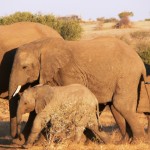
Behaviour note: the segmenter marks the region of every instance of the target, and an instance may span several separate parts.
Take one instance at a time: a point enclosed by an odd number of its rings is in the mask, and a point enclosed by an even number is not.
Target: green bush
[[[105,23],[111,23],[109,22],[115,23],[113,22],[117,22],[119,21],[115,18],[107,18],[101,17],[96,19],[98,20],[96,21],[101,21]]]
[[[120,19],[125,17],[134,16],[133,12],[124,11],[118,14],[118,15]]]
[[[148,49],[141,51],[138,52],[138,53],[140,57],[141,57],[145,64],[146,64],[150,65],[150,46],[148,47],[146,48]]]
[[[26,22],[24,21],[33,22],[37,22],[51,27],[59,32],[63,38],[69,40],[73,40],[77,39],[81,37],[82,29],[79,23],[79,21],[75,20],[65,20],[57,18],[53,15],[47,15],[37,14],[33,14],[29,12],[17,12],[13,14],[5,17],[1,17],[0,20],[0,25],[7,25],[12,24],[18,22]]]
[[[60,33],[63,37],[64,39],[71,40],[75,40],[80,38],[81,36],[82,30],[81,26],[80,26],[78,21],[72,20],[62,20],[62,23]]]
[[[150,21],[150,18],[146,18],[148,19],[145,19],[145,21]]]
[[[104,23],[112,22],[112,23],[116,22],[114,23],[118,22],[118,19],[114,18],[106,18],[104,21]]]
[[[149,42],[150,36],[150,32],[148,31],[138,31],[130,33],[131,38],[132,38],[136,41],[136,45],[135,48],[138,53],[144,62],[146,64],[150,65],[150,42],[149,44],[150,40]]]
[[[33,22],[34,20],[34,15],[30,14],[32,13],[26,12],[21,12],[23,13],[19,12],[17,12],[12,15],[5,17],[0,18],[0,25],[7,25],[12,24],[18,22],[29,21]]]

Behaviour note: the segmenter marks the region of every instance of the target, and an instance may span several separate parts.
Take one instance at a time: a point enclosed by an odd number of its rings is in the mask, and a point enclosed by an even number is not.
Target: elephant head
[[[34,110],[35,106],[35,93],[33,89],[32,92],[27,92],[29,91],[27,90],[25,91],[24,91],[23,95],[22,95],[18,105],[17,112],[17,123],[18,129],[17,127],[18,131],[17,129],[18,133],[18,135],[20,135],[20,131],[21,125],[22,115],[26,113],[29,113]],[[29,90],[31,91],[31,89]]]
[[[40,85],[36,86],[32,88],[30,88],[26,90],[25,90],[21,96],[18,106],[17,111],[17,131],[19,136],[20,134],[22,116],[23,114],[32,112],[34,109],[36,113],[37,114],[43,110],[48,103],[49,103],[53,96],[53,93],[50,89],[49,91],[50,86],[46,85],[45,86],[41,86],[41,87],[40,89]],[[39,88],[36,88],[37,87]]]
[[[1,25],[0,28],[0,86],[0,97],[6,99],[8,99],[8,95],[9,79],[11,71],[14,58],[16,51],[17,48],[23,45],[33,41],[41,39],[47,37],[55,38],[59,38],[62,39],[61,35],[56,31],[50,27],[49,26],[38,23],[30,22],[17,22],[19,23],[14,23],[10,25]]]
[[[31,84],[37,83],[44,84],[49,82],[52,83],[53,81],[54,76],[58,73],[60,68],[64,67],[67,63],[69,63],[71,56],[71,52],[70,52],[68,47],[64,40],[59,38],[47,38],[45,39],[39,40],[25,45],[19,48],[16,53],[10,77],[9,89],[9,93],[10,105],[9,103],[10,109],[10,115],[11,121],[10,119],[11,127],[11,133],[12,137],[16,137],[16,119],[17,103],[15,99],[15,95],[19,92],[18,87],[23,91],[27,84]],[[17,88],[17,92],[15,92],[16,90]]]

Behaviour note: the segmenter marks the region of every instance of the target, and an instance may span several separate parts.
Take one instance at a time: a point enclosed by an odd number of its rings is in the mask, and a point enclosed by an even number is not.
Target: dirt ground
[[[91,39],[100,36],[117,36],[124,35],[131,32],[136,31],[142,30],[143,31],[150,31],[150,22],[144,22],[140,21],[142,22],[137,22],[133,24],[133,28],[125,29],[111,29],[112,23],[108,23],[103,25],[103,30],[98,30],[96,29],[97,25],[97,22],[91,23],[86,23],[82,24],[82,26],[84,30],[82,36],[82,40]],[[63,149],[74,150],[78,149],[80,150],[84,149],[93,150],[93,149],[98,150],[124,150],[128,149],[137,150],[148,150],[150,149],[150,145],[143,143],[139,141],[139,143],[135,145],[123,144],[125,145],[116,145],[112,144],[104,145],[98,145],[91,142],[91,143],[87,145],[70,143],[68,142],[56,145],[51,145],[51,146],[48,144],[43,147],[41,146],[33,146],[31,150],[65,150]],[[9,112],[8,101],[3,99],[0,99],[0,150],[11,150],[16,149],[18,150],[22,148],[10,145],[11,141],[11,138],[9,134],[10,129],[9,124]],[[120,133],[118,128],[108,108],[106,108],[104,112],[103,112],[101,116],[100,121],[103,127],[103,129],[110,138],[112,142],[116,141],[120,139]],[[139,114],[139,119],[144,126],[145,126],[145,131],[147,127],[147,122],[146,118],[143,114]],[[27,119],[28,115],[25,115],[23,118],[24,123]]]

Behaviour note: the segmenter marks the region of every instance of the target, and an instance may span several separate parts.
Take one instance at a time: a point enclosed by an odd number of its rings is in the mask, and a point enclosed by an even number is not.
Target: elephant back
[[[44,37],[47,37],[62,38],[59,33],[50,27],[43,25],[39,23],[27,22],[18,22],[20,23],[15,23],[10,25],[6,25],[0,26],[0,48],[4,48],[0,50],[2,50],[6,51],[19,47],[24,44],[40,39]]]

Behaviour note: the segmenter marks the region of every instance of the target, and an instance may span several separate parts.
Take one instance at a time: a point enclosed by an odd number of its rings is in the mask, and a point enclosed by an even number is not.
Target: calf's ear
[[[46,86],[44,86],[38,87],[38,89],[36,93],[35,109],[35,112],[38,114],[39,113],[49,104],[53,97],[53,92],[47,84]]]

